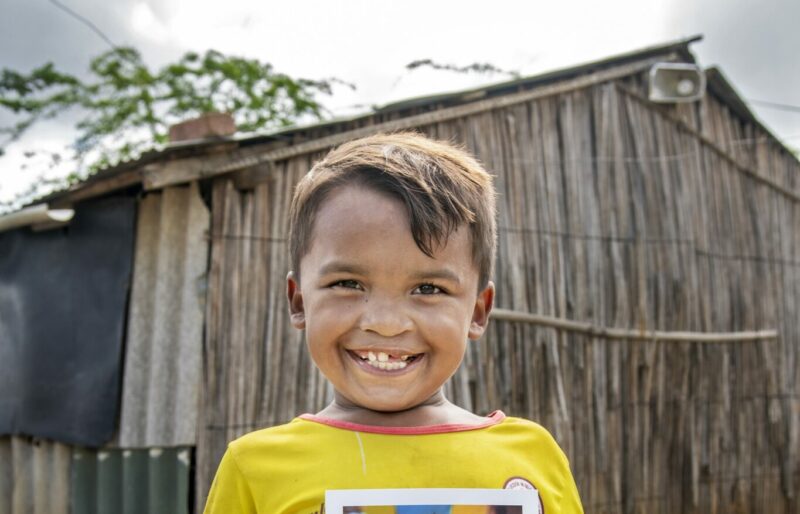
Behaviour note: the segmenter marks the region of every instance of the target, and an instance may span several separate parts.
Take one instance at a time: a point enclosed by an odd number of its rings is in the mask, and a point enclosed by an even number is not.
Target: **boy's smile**
[[[376,352],[372,351],[361,351],[350,352],[362,362],[370,366],[370,368],[384,370],[401,370],[406,368],[410,364],[417,361],[421,356],[421,354],[410,354],[403,351],[396,351],[388,353],[381,351]]]
[[[299,276],[288,275],[288,291],[293,326],[305,329],[309,349],[314,362],[336,389],[336,402],[343,406],[386,412],[404,411],[422,405],[441,395],[441,387],[460,365],[468,338],[477,339],[484,331],[493,299],[493,285],[478,292],[479,275],[471,251],[470,231],[463,226],[451,234],[445,246],[436,249],[433,259],[423,253],[412,238],[405,206],[398,200],[365,186],[343,185],[332,191],[317,212],[309,251],[301,258]]]

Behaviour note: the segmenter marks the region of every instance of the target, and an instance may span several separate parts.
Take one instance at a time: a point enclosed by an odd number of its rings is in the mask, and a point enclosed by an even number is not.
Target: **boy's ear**
[[[493,305],[495,290],[494,284],[490,281],[485,289],[480,292],[477,297],[468,334],[469,339],[476,340],[480,338],[485,331],[488,324],[489,318]]]
[[[290,271],[287,276],[287,293],[290,315],[291,325],[298,329],[305,329],[305,313],[302,293],[300,285],[295,276],[294,272]]]

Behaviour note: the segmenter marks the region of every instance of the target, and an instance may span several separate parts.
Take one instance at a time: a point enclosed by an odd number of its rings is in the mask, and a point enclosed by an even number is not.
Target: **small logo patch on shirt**
[[[529,481],[521,477],[511,477],[506,481],[504,485],[504,489],[520,489],[533,490],[538,492],[537,488]]]
[[[535,491],[538,498],[539,507],[538,514],[544,514],[544,504],[540,493],[536,487],[531,482],[524,478],[515,476],[508,479],[504,485],[504,489],[509,490],[530,490]]]

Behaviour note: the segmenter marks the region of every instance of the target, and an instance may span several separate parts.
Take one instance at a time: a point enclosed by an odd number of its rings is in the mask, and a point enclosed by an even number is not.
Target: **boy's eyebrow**
[[[431,270],[421,271],[414,274],[414,279],[419,280],[440,279],[460,284],[460,279],[458,274],[448,269],[437,269],[435,270]]]
[[[332,261],[322,266],[319,271],[319,274],[323,275],[331,273],[348,273],[364,275],[365,273],[365,268],[356,264],[352,264],[339,261]]]

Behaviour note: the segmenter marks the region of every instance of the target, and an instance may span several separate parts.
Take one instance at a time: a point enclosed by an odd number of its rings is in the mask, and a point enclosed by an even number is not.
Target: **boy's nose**
[[[359,320],[359,328],[364,331],[375,333],[384,337],[392,337],[411,330],[413,326],[411,319],[404,313],[404,308],[391,298],[372,295],[365,299],[365,304]]]

